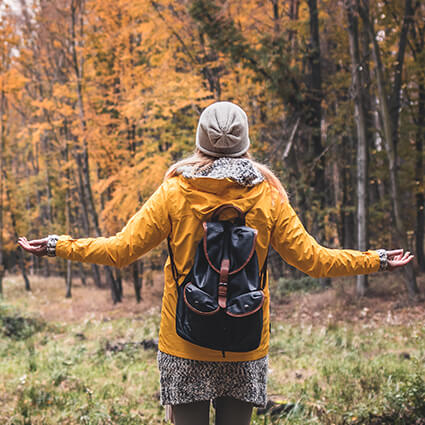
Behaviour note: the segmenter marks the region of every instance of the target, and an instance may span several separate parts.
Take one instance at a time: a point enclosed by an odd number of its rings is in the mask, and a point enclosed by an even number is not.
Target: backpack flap
[[[257,230],[244,225],[230,225],[226,222],[203,222],[204,229],[203,252],[211,268],[218,274],[218,304],[231,317],[244,317],[255,313],[261,308],[264,302],[264,294],[260,287],[260,278],[258,274],[258,264],[256,256],[254,256],[257,236]],[[229,240],[228,244],[224,243],[225,239]],[[223,249],[227,244],[228,250]],[[222,272],[225,264],[225,273]]]
[[[244,317],[255,313],[262,308],[264,301],[264,294],[262,290],[256,290],[258,291],[249,292],[236,297],[231,298],[228,302],[226,312],[229,316],[236,317]]]
[[[228,226],[226,222],[203,222],[204,229],[203,248],[205,257],[213,270],[220,274],[222,260],[224,256],[223,243],[226,236],[226,232],[230,231],[229,240],[230,243],[228,257],[229,255],[230,266],[228,274],[231,275],[236,274],[246,266],[254,254],[255,250],[257,235],[257,230],[243,225],[239,226]]]
[[[216,299],[214,298],[206,292],[196,286],[192,283],[188,282],[185,286],[183,291],[185,304],[194,312],[203,315],[211,315],[216,313],[220,308]]]

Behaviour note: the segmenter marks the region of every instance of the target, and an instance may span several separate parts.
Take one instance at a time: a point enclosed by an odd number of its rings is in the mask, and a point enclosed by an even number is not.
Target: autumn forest
[[[167,253],[165,244],[124,270],[31,257],[16,248],[17,237],[39,238],[54,233],[83,237],[116,234],[161,182],[169,165],[193,152],[196,126],[201,110],[215,100],[230,100],[242,106],[248,114],[253,156],[270,166],[283,182],[293,205],[309,232],[325,246],[361,249],[402,247],[415,253],[416,262],[403,273],[408,296],[414,299],[418,295],[417,274],[425,272],[424,242],[425,28],[425,4],[418,0],[84,0],[0,0],[0,259],[0,292],[5,271],[21,274],[29,291],[33,274],[63,276],[70,297],[73,279],[98,286],[111,286],[114,303],[122,298],[122,278],[134,282],[136,297],[140,297],[144,277],[161,268]],[[269,263],[273,277],[296,273],[271,252]],[[357,281],[357,294],[365,295],[369,286],[364,276]]]

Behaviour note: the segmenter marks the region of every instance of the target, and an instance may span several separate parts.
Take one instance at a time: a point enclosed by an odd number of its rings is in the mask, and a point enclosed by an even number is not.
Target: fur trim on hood
[[[264,181],[264,177],[254,165],[251,160],[244,158],[240,158],[220,157],[208,166],[202,168],[191,166],[184,166],[179,168],[177,172],[186,178],[200,178],[205,177],[219,179],[224,179],[228,178],[243,186],[250,187],[260,183]]]

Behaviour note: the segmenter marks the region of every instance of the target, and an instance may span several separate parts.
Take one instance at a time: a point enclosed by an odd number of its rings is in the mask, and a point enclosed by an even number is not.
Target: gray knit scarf
[[[187,178],[193,178],[206,177],[218,179],[222,179],[229,178],[241,185],[251,187],[264,181],[264,177],[254,165],[251,160],[244,158],[238,158],[222,157],[217,159],[209,165],[200,169],[199,167],[193,166],[183,166],[177,169],[177,172]]]

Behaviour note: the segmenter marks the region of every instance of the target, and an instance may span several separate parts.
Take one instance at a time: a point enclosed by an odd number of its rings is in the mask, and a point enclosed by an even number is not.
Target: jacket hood
[[[249,211],[258,201],[265,192],[267,184],[265,181],[250,187],[244,187],[229,178],[220,179],[208,177],[203,177],[187,178],[179,175],[178,181],[186,201],[188,202],[190,208],[195,216],[202,221],[207,220],[209,215],[217,208],[225,204],[231,204],[239,208],[245,212]]]

